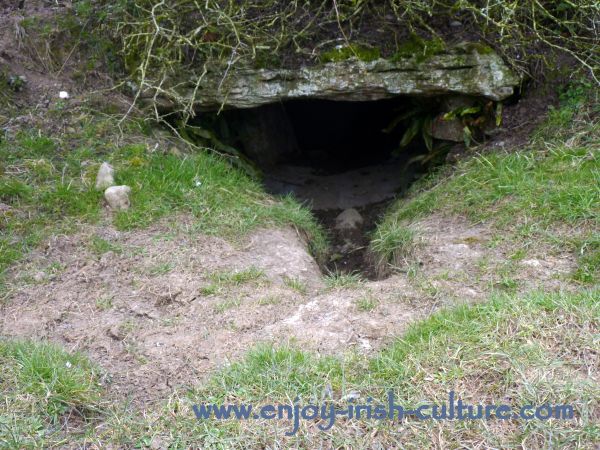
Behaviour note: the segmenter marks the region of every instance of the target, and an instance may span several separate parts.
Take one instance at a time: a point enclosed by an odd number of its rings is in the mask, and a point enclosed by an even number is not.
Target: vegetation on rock
[[[383,57],[405,57],[415,54],[419,59],[442,51],[445,41],[471,40],[474,35],[480,43],[470,44],[487,51],[492,45],[514,67],[524,73],[539,72],[540,61],[552,68],[558,55],[570,57],[598,82],[597,73],[600,62],[597,49],[598,30],[596,25],[600,17],[600,7],[595,0],[521,3],[499,2],[483,7],[480,1],[415,0],[408,2],[397,0],[373,1],[336,0],[332,2],[292,1],[288,2],[243,0],[239,2],[227,2],[182,0],[173,8],[168,2],[147,0],[139,1],[121,0],[117,3],[98,1],[89,11],[106,19],[101,27],[116,39],[127,68],[137,85],[136,98],[156,92],[165,93],[178,104],[178,110],[187,115],[193,115],[194,98],[183,98],[175,89],[181,82],[197,88],[208,71],[217,70],[226,78],[235,68],[252,66],[287,67],[346,56],[350,53],[371,59],[380,51]]]

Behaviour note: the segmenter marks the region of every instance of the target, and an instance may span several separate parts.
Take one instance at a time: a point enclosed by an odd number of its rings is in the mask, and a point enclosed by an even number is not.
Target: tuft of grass
[[[122,247],[109,241],[98,236],[93,236],[90,241],[90,246],[92,250],[95,254],[100,256],[110,251],[117,253],[122,253],[123,250]]]
[[[98,309],[102,311],[106,311],[112,308],[113,304],[113,296],[107,295],[106,295],[99,298],[95,301],[95,305]]]
[[[376,265],[381,273],[385,270],[385,266],[389,264],[394,266],[398,266],[407,261],[414,250],[416,245],[415,240],[416,232],[407,226],[401,225],[394,219],[387,219],[378,225],[372,237],[370,244],[370,251],[376,258]]]
[[[238,298],[230,298],[215,305],[214,310],[217,313],[222,313],[228,310],[236,308],[240,306],[242,301]]]
[[[358,310],[362,312],[370,312],[374,310],[379,305],[379,301],[375,298],[369,295],[368,296],[362,297],[356,300],[355,303]]]
[[[69,354],[57,346],[49,343],[14,340],[0,340],[0,388],[3,393],[3,401],[0,407],[0,445],[4,448],[41,448],[64,442],[64,435],[67,430],[74,431],[79,429],[80,418],[87,420],[96,417],[102,393],[99,383],[99,372],[86,358],[78,354]]]
[[[285,286],[286,286],[295,291],[303,295],[307,294],[307,286],[306,282],[302,281],[300,278],[294,277],[285,276],[283,279]]]
[[[276,399],[283,399],[291,395],[298,395],[308,399],[312,395],[321,397],[321,389],[328,382],[332,383],[337,389],[341,388],[341,380],[343,369],[339,359],[332,357],[317,357],[307,352],[302,351],[292,346],[282,346],[278,348],[266,345],[259,345],[248,352],[244,360],[233,364],[218,374],[194,393],[194,397],[203,398],[213,401],[225,399],[232,395],[241,399],[264,402],[267,398]]]
[[[332,290],[335,289],[344,289],[355,288],[362,284],[364,280],[359,273],[355,272],[349,273],[344,273],[334,272],[325,276],[324,281],[327,288]]]
[[[240,286],[251,283],[255,284],[266,280],[264,271],[255,267],[249,267],[249,268],[237,271],[222,271],[209,274],[208,277],[211,282],[209,285],[202,287],[200,291],[204,295],[215,295],[222,292],[225,289]]]
[[[596,234],[590,238],[583,240],[578,247],[577,255],[578,257],[578,266],[573,275],[573,279],[582,283],[597,283],[600,279],[600,234]]]
[[[149,268],[148,272],[150,276],[158,276],[166,274],[172,271],[174,266],[170,263],[166,262],[165,263],[161,263],[156,265]]]
[[[276,296],[272,295],[273,296],[267,296],[259,299],[257,303],[261,306],[274,305],[280,304],[282,299]]]
[[[210,274],[209,277],[213,282],[221,286],[237,286],[258,281],[265,278],[265,274],[264,271],[255,267],[249,267],[249,268],[237,271],[223,271]]]

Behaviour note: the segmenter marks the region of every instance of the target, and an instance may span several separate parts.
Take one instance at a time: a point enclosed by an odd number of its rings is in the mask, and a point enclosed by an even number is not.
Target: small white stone
[[[70,97],[68,92],[66,91],[60,91],[59,94],[59,98],[62,99],[68,99]]]
[[[96,190],[104,190],[109,187],[114,185],[114,170],[112,166],[107,162],[103,162],[100,167],[98,171],[96,182]]]
[[[46,275],[43,271],[39,271],[33,275],[33,279],[36,283],[40,283],[44,281],[46,279]]]
[[[132,189],[128,186],[122,185],[124,186],[112,186],[106,189],[104,195],[107,202],[111,209],[118,210],[127,210],[130,206],[130,202],[129,195]]]
[[[343,402],[344,401],[351,402],[358,400],[361,396],[359,392],[357,391],[352,390],[342,397]]]
[[[363,218],[357,210],[353,208],[350,208],[345,210],[336,217],[335,222],[336,223],[335,228],[339,230],[346,230],[355,229],[360,226],[363,222]]]

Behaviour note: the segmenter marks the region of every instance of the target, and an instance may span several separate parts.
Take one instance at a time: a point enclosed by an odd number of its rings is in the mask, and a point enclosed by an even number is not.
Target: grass
[[[249,268],[237,271],[223,271],[210,274],[209,277],[215,284],[222,286],[237,286],[258,281],[265,278],[264,271],[255,267],[249,267]]]
[[[575,293],[496,294],[486,302],[445,309],[411,325],[406,333],[382,351],[370,357],[349,353],[321,357],[291,345],[278,346],[260,345],[248,352],[245,358],[218,371],[208,381],[169,399],[164,406],[145,410],[143,417],[125,414],[120,407],[106,412],[102,426],[94,428],[95,433],[82,433],[79,443],[88,445],[148,448],[156,439],[168,448],[262,448],[266,446],[315,448],[342,445],[352,448],[392,447],[423,448],[430,446],[431,435],[444,442],[454,442],[468,448],[593,448],[600,440],[600,427],[594,419],[599,407],[600,387],[596,377],[600,304],[597,300],[600,291],[591,289]],[[318,431],[312,421],[303,421],[297,436],[285,437],[292,424],[288,421],[197,421],[191,409],[192,404],[202,403],[291,404],[297,396],[299,404],[320,403],[331,397],[339,408],[347,403],[342,399],[350,393],[357,393],[362,400],[373,396],[374,403],[383,402],[389,389],[395,392],[397,403],[410,408],[427,403],[442,404],[452,389],[460,399],[471,404],[508,404],[517,408],[523,405],[570,404],[575,410],[574,420],[528,421],[419,421],[411,417],[401,423],[369,420],[339,420],[330,431]]]
[[[99,297],[95,302],[95,305],[98,309],[102,311],[106,311],[112,308],[113,306],[113,296],[107,295]]]
[[[284,285],[293,290],[303,295],[307,294],[307,284],[298,277],[294,277],[284,276],[283,279]]]
[[[226,300],[225,300],[215,305],[214,310],[215,312],[220,314],[225,312],[225,311],[239,307],[242,301],[238,298],[231,298]]]
[[[118,229],[127,230],[146,227],[162,217],[179,212],[194,216],[193,231],[236,240],[258,227],[292,225],[306,233],[314,254],[318,257],[324,254],[327,245],[323,232],[308,210],[290,197],[276,200],[264,193],[259,183],[214,154],[201,152],[180,157],[163,151],[168,144],[143,134],[145,130],[132,121],[125,126],[126,140],[117,139],[115,121],[110,118],[94,118],[86,113],[74,123],[70,133],[48,134],[40,130],[21,132],[0,142],[0,193],[2,229],[0,233],[0,274],[49,235],[63,230],[72,231],[78,222],[98,223],[102,218],[103,194],[94,189],[96,173],[101,161],[109,161],[116,169],[116,183],[132,186],[132,207],[129,211],[115,213],[111,220]],[[108,242],[95,237],[91,243],[92,250],[99,254],[116,249]],[[68,110],[55,112],[70,118]],[[128,143],[127,138],[139,143]]]
[[[562,107],[551,112],[546,122],[540,129],[529,147],[517,152],[494,152],[464,160],[450,173],[446,170],[430,175],[416,184],[408,198],[397,201],[389,210],[374,232],[371,248],[379,260],[386,264],[401,265],[414,240],[411,223],[434,213],[466,217],[473,222],[487,222],[503,234],[505,240],[532,242],[539,238],[575,253],[579,250],[580,267],[574,277],[583,282],[593,282],[599,279],[598,232],[596,225],[600,219],[600,124],[597,119],[598,99],[594,100],[594,92],[576,90],[563,98]]]
[[[168,263],[161,263],[153,266],[149,268],[148,273],[151,276],[157,276],[164,275],[172,271],[173,270],[173,266],[172,264],[167,262]]]
[[[121,253],[123,251],[122,247],[109,241],[98,236],[93,236],[90,240],[90,247],[93,253],[100,256],[108,252]]]
[[[249,284],[256,284],[267,281],[263,270],[254,267],[250,267],[246,269],[234,271],[221,271],[209,274],[208,278],[211,282],[200,289],[201,294],[208,296],[219,294],[228,289]]]
[[[0,387],[3,393],[3,401],[0,405],[0,448],[41,448],[53,443],[65,442],[66,430],[61,424],[66,419],[89,421],[99,415],[99,402],[103,393],[99,383],[100,379],[98,370],[83,356],[76,354],[70,354],[53,344],[24,341],[14,341],[0,340]]]
[[[375,298],[369,295],[356,299],[355,304],[358,310],[362,312],[371,312],[379,305],[379,301]]]
[[[148,448],[157,442],[168,448],[236,448],[344,446],[355,448],[388,447],[424,448],[431,444],[430,437],[472,448],[593,448],[600,440],[600,428],[594,418],[600,405],[600,385],[597,379],[598,332],[600,325],[599,289],[590,289],[577,292],[496,294],[486,302],[445,309],[415,323],[391,345],[369,357],[350,352],[331,356],[320,356],[289,345],[258,345],[241,360],[222,368],[207,381],[173,396],[162,405],[146,407],[141,415],[126,405],[104,401],[97,370],[83,357],[64,352],[51,344],[5,341],[0,342],[0,382],[6,398],[1,407],[0,445],[10,448],[49,447],[64,444],[101,447]],[[389,389],[395,392],[397,404],[412,408],[426,403],[443,404],[450,389],[468,404],[508,404],[512,406],[554,404],[571,404],[575,411],[575,420],[527,421],[419,421],[411,417],[401,423],[369,420],[339,420],[329,432],[318,431],[312,421],[302,421],[298,435],[289,438],[283,434],[291,428],[290,421],[196,421],[190,405],[200,403],[291,404],[297,396],[301,405],[332,399],[342,409],[348,394],[374,398],[374,403],[383,402]],[[60,420],[69,425],[55,427]]]
[[[255,284],[266,280],[264,271],[255,267],[249,267],[249,268],[237,271],[222,271],[209,274],[208,277],[211,283],[201,288],[200,291],[203,295],[209,296],[218,294],[229,288],[245,285],[251,283]]]
[[[386,264],[393,262],[396,266],[400,262],[408,259],[416,246],[415,241],[416,232],[409,227],[400,224],[393,217],[380,223],[374,232],[370,244],[370,252],[375,255],[375,263],[379,271],[383,273]]]
[[[330,290],[355,288],[359,286],[364,281],[359,273],[354,272],[352,273],[345,273],[333,272],[324,277],[325,286]]]

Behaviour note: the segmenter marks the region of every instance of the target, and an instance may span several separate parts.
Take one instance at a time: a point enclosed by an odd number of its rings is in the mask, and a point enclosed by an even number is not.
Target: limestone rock
[[[190,86],[189,92],[181,91],[184,96],[196,92],[196,104],[199,109],[211,110],[218,109],[223,105],[229,108],[249,108],[296,99],[317,99],[355,101],[367,101],[391,98],[401,95],[422,96],[457,95],[484,97],[497,101],[502,100],[512,95],[520,80],[492,49],[476,44],[461,44],[442,54],[433,55],[423,59],[416,55],[395,60],[379,59],[367,62],[354,59],[297,69],[235,69],[224,79],[221,71],[208,72],[197,90]]]
[[[99,168],[96,180],[96,190],[104,190],[109,187],[114,185],[114,170],[112,166],[107,162],[103,162]]]
[[[353,208],[350,208],[345,210],[336,217],[335,222],[336,223],[335,228],[339,230],[349,230],[358,228],[363,222],[363,218],[357,210]]]
[[[458,118],[454,118],[449,120],[444,119],[444,114],[441,114],[433,120],[431,127],[431,136],[437,139],[456,142],[464,142],[464,126]]]
[[[123,185],[121,186],[114,186],[108,187],[105,191],[104,196],[107,202],[111,209],[118,210],[127,210],[130,206],[130,202],[129,195],[132,189],[128,186]]]

